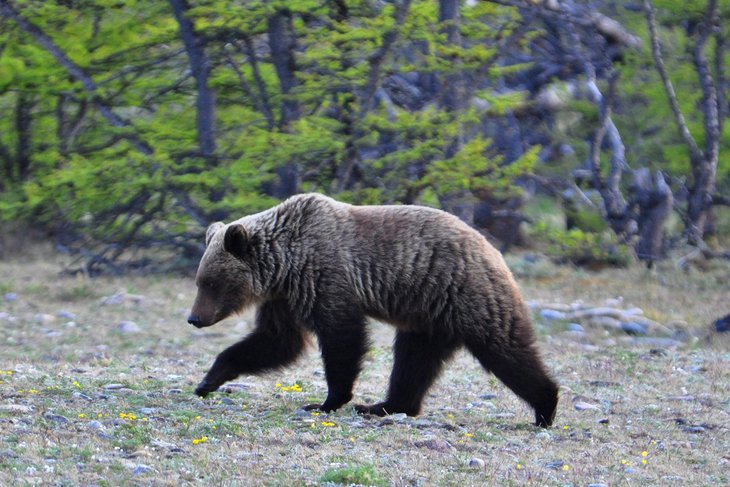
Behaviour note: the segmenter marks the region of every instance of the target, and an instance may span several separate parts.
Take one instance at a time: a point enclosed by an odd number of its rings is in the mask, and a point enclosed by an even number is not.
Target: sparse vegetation
[[[704,273],[680,271],[668,261],[651,271],[633,268],[590,272],[550,264],[531,275],[529,265],[518,277],[528,299],[546,303],[569,303],[578,299],[598,304],[623,295],[623,306],[644,308],[646,315],[690,336],[678,349],[637,343],[621,332],[588,328],[582,335],[566,329],[566,323],[535,318],[542,349],[562,387],[556,427],[545,430],[531,426],[531,411],[465,353],[449,366],[425,403],[420,417],[362,418],[349,407],[329,415],[300,411],[300,405],[322,399],[327,390],[316,346],[296,366],[262,377],[240,377],[221,392],[201,401],[191,391],[219,350],[249,330],[250,315],[231,320],[201,332],[183,322],[195,290],[192,278],[158,276],[88,280],[58,275],[59,264],[44,254],[0,262],[0,288],[18,297],[0,302],[0,322],[4,330],[0,380],[0,483],[38,484],[183,485],[196,483],[254,485],[585,485],[589,483],[667,485],[717,485],[729,483],[727,451],[730,419],[729,340],[717,334],[709,338],[709,324],[727,307],[727,266],[719,260]],[[377,401],[384,393],[391,364],[391,328],[373,324],[374,345],[356,388],[356,401]],[[139,330],[125,333],[116,326],[127,319],[136,322]]]

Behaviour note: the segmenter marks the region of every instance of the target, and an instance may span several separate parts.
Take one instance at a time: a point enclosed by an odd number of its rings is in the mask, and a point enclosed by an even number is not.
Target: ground
[[[199,400],[192,391],[219,352],[250,330],[251,315],[234,318],[200,331],[184,322],[195,293],[192,277],[158,276],[92,279],[60,275],[65,259],[43,252],[0,260],[0,322],[3,332],[0,364],[0,483],[69,485],[181,485],[199,483],[219,485],[293,485],[344,484],[405,485],[717,485],[730,483],[730,339],[711,332],[711,321],[730,311],[729,267],[719,262],[703,272],[679,270],[671,260],[650,271],[644,269],[587,271],[555,266],[531,256],[509,257],[527,300],[544,303],[596,303],[622,297],[621,307],[640,307],[646,316],[675,330],[683,337],[680,347],[638,341],[617,331],[586,327],[584,333],[569,331],[569,323],[535,317],[540,346],[562,389],[555,426],[547,430],[531,426],[533,412],[465,353],[459,354],[427,397],[421,417],[362,418],[349,406],[330,415],[302,412],[298,406],[323,399],[327,391],[315,343],[294,367],[261,377],[241,377],[223,392]],[[383,397],[390,368],[392,331],[383,324],[372,324],[374,343],[355,391],[355,402],[371,402]]]

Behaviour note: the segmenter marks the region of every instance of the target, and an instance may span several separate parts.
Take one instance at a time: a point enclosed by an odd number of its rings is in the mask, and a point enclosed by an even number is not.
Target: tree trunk
[[[33,101],[22,90],[18,92],[16,101],[15,120],[15,127],[17,135],[16,154],[15,156],[17,169],[16,174],[17,181],[23,181],[28,177],[31,161],[31,129]]]
[[[272,59],[280,84],[282,97],[280,126],[284,127],[294,120],[298,119],[300,115],[298,103],[291,95],[292,90],[299,84],[295,75],[296,69],[296,60],[294,54],[296,39],[293,29],[291,13],[287,10],[278,10],[268,18],[268,36]]]
[[[198,138],[201,155],[209,161],[213,161],[216,148],[216,137],[215,95],[208,85],[208,80],[212,69],[209,61],[205,53],[205,41],[195,33],[193,23],[187,16],[190,6],[186,0],[169,0],[171,4],[189,60],[191,71],[196,83],[197,94],[196,103],[196,118]]]
[[[661,172],[657,171],[652,179],[648,168],[639,168],[634,173],[634,182],[632,186],[635,200],[639,208],[638,220],[639,238],[635,248],[637,257],[651,267],[654,261],[664,258],[664,246],[665,226],[673,208],[673,195]]]

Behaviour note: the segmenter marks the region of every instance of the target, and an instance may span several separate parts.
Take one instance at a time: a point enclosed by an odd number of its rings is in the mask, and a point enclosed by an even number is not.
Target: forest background
[[[583,2],[577,1],[339,0],[255,1],[1,0],[0,13],[0,218],[19,227],[22,235],[50,236],[59,250],[78,256],[79,268],[92,274],[163,263],[165,268],[194,266],[202,252],[202,235],[207,224],[259,211],[292,194],[315,190],[355,204],[426,204],[455,213],[504,249],[520,246],[536,247],[557,260],[592,265],[626,265],[639,259],[650,263],[689,243],[698,257],[728,257],[730,169],[726,62],[728,55],[730,0]],[[14,245],[6,236],[0,249]]]
[[[396,485],[730,485],[730,439],[730,308],[730,141],[727,69],[730,29],[730,0],[289,0],[0,0],[0,395],[0,485]],[[263,376],[242,376],[203,400],[193,390],[218,353],[254,329],[252,312],[200,331],[185,323],[197,290],[191,275],[202,253],[205,227],[270,207],[291,194],[315,190],[355,204],[424,204],[457,214],[503,250],[531,310],[539,348],[561,388],[555,426],[545,429],[531,426],[533,412],[468,354],[458,353],[432,388],[418,417],[363,418],[349,405],[329,414],[302,411],[301,404],[321,402],[328,389],[315,343],[295,365]],[[372,342],[354,392],[356,404],[382,400],[392,366],[393,328],[373,321],[368,328]]]

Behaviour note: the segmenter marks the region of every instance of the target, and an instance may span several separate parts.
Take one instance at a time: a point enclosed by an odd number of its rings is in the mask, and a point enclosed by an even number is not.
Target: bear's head
[[[256,270],[256,258],[255,251],[257,236],[251,232],[242,223],[234,223],[227,226],[220,221],[209,225],[205,236],[206,249],[199,265],[196,276],[197,295],[187,322],[199,328],[210,326],[256,303],[261,292],[260,280]]]

